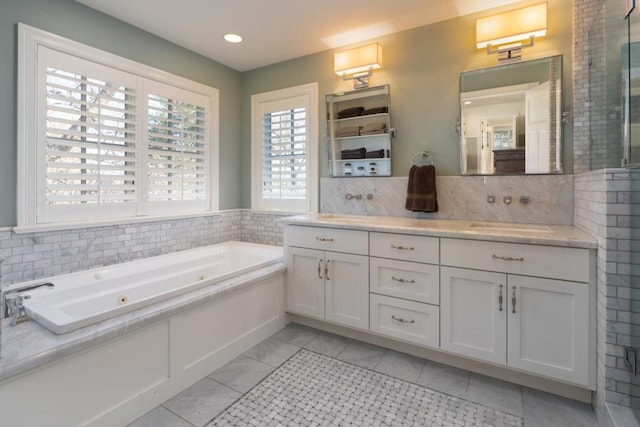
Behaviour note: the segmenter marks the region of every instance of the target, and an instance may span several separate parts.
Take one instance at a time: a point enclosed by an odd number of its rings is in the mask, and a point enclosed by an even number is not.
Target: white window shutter
[[[153,216],[157,218],[202,213],[218,208],[218,129],[219,93],[216,89],[19,23],[18,94],[18,179],[17,204],[18,230],[25,231],[122,223],[136,217]]]
[[[253,123],[252,140],[253,149],[252,162],[252,208],[260,210],[299,212],[315,211],[317,202],[317,84],[311,84],[252,96]]]
[[[39,218],[49,222],[86,219],[87,214],[94,218],[136,215],[139,156],[137,113],[137,80],[128,74],[84,60],[51,50],[44,50],[46,65],[44,140],[39,145],[39,156],[44,162],[44,168],[37,173],[41,175]]]
[[[209,188],[209,143],[210,101],[208,97],[156,82],[150,82],[147,86],[147,124],[146,150],[147,180],[147,202],[152,213],[181,211],[197,207],[206,208]]]
[[[263,125],[262,136],[263,140],[262,159],[262,199],[278,199],[285,200],[292,199],[305,200],[307,193],[307,131],[308,127],[307,120],[307,111],[305,106],[263,114]]]

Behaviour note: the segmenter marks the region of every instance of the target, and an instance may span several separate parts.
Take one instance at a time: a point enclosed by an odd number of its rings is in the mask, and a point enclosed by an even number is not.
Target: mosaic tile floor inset
[[[523,426],[521,418],[411,383],[306,350],[301,350],[213,420],[210,426],[434,426]]]

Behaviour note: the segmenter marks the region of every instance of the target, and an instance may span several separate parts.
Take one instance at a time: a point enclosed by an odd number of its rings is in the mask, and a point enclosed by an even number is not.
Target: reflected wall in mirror
[[[562,173],[561,125],[562,121],[561,100],[562,56],[555,56],[541,59],[464,72],[460,74],[461,136],[461,174],[467,175],[518,174],[547,174]]]

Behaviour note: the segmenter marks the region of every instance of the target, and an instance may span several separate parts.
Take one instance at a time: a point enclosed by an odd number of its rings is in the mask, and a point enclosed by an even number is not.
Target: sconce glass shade
[[[337,75],[342,76],[366,72],[375,69],[381,68],[382,64],[382,51],[379,43],[375,43],[366,45],[335,53],[334,56],[334,71]]]
[[[531,40],[532,38],[546,35],[547,29],[547,2],[536,5],[519,9],[488,17],[478,19],[476,23],[476,40],[477,48],[484,48],[516,43]]]

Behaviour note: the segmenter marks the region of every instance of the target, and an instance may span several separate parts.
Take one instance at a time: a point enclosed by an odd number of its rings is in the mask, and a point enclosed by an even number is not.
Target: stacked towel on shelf
[[[367,109],[362,112],[362,115],[368,115],[377,114],[388,113],[388,107],[384,106],[382,107],[378,107]]]
[[[366,154],[366,149],[364,148],[359,148],[357,149],[352,149],[342,150],[341,153],[341,159],[344,160],[360,159],[364,159]]]
[[[371,123],[364,126],[360,131],[360,135],[372,135],[386,133],[387,127],[386,123],[382,122],[378,122],[380,123]]]
[[[381,150],[367,151],[364,157],[369,159],[372,158],[384,158],[385,156],[385,150],[383,149],[379,149]]]
[[[416,212],[438,212],[436,185],[436,179],[435,168],[433,165],[419,166],[413,165],[410,170],[409,175],[405,208],[408,210]]]
[[[354,107],[345,109],[338,112],[337,114],[337,118],[340,119],[354,117],[359,116],[363,113],[364,109],[364,107],[358,106],[359,107]]]
[[[346,137],[359,136],[362,129],[362,126],[347,126],[349,127],[345,127],[337,129],[336,129],[335,133],[338,138]]]

